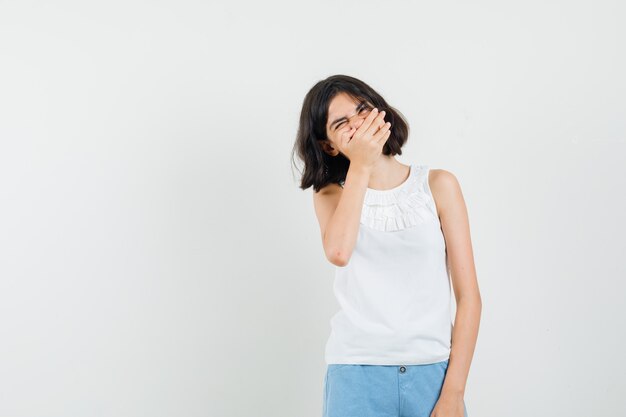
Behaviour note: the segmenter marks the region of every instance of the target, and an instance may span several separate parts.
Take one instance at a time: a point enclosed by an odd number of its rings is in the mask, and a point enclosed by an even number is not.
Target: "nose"
[[[351,127],[358,129],[362,123],[364,118],[358,116],[360,115],[356,114],[354,115],[352,115],[349,119],[349,123]]]

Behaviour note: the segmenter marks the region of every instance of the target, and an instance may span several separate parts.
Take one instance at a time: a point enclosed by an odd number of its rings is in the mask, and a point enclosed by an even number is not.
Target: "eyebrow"
[[[333,126],[338,123],[347,119],[346,115],[335,120],[330,124],[329,129],[332,130]],[[358,113],[362,108],[366,106],[366,104],[367,104],[365,100],[362,100],[356,107],[356,112]]]

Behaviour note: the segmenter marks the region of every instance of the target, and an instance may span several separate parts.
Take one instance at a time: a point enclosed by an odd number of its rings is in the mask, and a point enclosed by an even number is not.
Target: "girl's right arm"
[[[390,123],[384,123],[384,111],[379,113],[375,107],[357,129],[353,127],[341,135],[338,146],[340,150],[350,161],[343,188],[337,184],[330,184],[318,192],[313,194],[315,209],[320,225],[323,246],[327,259],[336,266],[346,266],[350,258],[357,240],[360,223],[361,212],[372,168],[382,153],[383,147],[390,135]]]
[[[362,208],[371,170],[368,166],[351,163],[342,189],[338,184],[330,184],[313,195],[315,210],[320,226],[322,241],[326,257],[332,264],[343,267],[348,263],[357,240]]]

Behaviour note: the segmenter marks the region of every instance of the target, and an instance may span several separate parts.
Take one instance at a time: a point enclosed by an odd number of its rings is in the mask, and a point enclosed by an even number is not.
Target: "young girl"
[[[463,395],[476,342],[482,305],[475,272],[467,212],[459,183],[451,172],[416,163],[405,165],[395,159],[408,139],[409,128],[404,118],[367,84],[350,76],[334,75],[315,84],[304,99],[294,151],[304,162],[301,189],[314,188],[313,201],[326,257],[336,268],[334,293],[341,308],[331,319],[331,332],[325,348],[326,374],[324,378],[323,417],[468,417]],[[454,326],[451,321],[450,276],[457,306]]]

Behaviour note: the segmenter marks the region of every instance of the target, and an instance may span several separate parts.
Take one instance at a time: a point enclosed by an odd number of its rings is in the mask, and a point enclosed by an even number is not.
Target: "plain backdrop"
[[[324,257],[311,191],[299,189],[300,174],[290,159],[303,97],[318,80],[339,73],[363,79],[405,115],[412,130],[399,162],[425,164],[452,172],[460,182],[468,208],[476,266],[483,303],[480,331],[464,397],[470,417],[579,416],[626,415],[625,306],[626,164],[626,7],[621,1],[484,1],[470,2],[348,1],[282,2],[142,1],[75,2],[61,1],[0,1],[0,417],[95,416],[254,416],[321,417],[325,344],[337,305],[332,292],[334,266]]]

